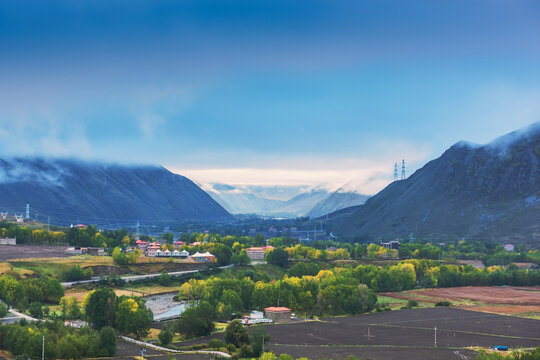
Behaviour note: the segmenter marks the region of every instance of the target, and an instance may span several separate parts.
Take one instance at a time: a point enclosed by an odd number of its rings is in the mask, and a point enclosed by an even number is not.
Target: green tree
[[[114,262],[118,265],[127,265],[129,260],[126,254],[122,251],[120,247],[115,247],[113,250],[112,255]]]
[[[99,346],[102,350],[105,356],[114,356],[116,353],[116,334],[113,328],[109,326],[105,326],[100,330],[99,335]]]
[[[177,323],[177,327],[180,333],[184,334],[188,338],[209,335],[213,329],[213,307],[207,302],[203,301],[197,306],[186,309]]]
[[[1,300],[0,302],[0,318],[1,318],[5,317],[8,313],[8,309],[6,305]]]
[[[276,248],[268,253],[266,256],[266,260],[268,263],[276,265],[282,267],[286,267],[288,263],[288,253],[282,248]]]
[[[145,305],[145,299],[138,297],[127,297],[123,296],[119,300],[118,308],[116,314],[116,325],[119,331],[123,332],[126,334],[132,333],[138,338],[139,338],[148,334],[153,318],[153,314]]]
[[[158,278],[158,283],[163,286],[167,286],[171,284],[172,280],[172,278],[168,273],[164,271]]]
[[[86,304],[85,309],[86,316],[88,320],[95,328],[100,329],[105,326],[114,326],[118,300],[114,290],[108,287],[103,287],[91,293]]]
[[[263,351],[264,343],[268,341],[270,339],[263,325],[259,324],[254,327],[251,338],[251,340],[253,352],[253,356],[257,357],[260,356]]]
[[[161,238],[165,240],[168,244],[172,244],[174,240],[174,235],[172,233],[166,232],[161,235]]]
[[[174,331],[171,325],[165,325],[158,335],[159,340],[161,345],[166,346],[170,344],[171,343],[174,336]]]
[[[28,309],[31,316],[35,318],[41,319],[43,317],[42,304],[38,302],[34,302],[30,304],[29,309]]]
[[[226,328],[224,337],[227,344],[234,344],[237,348],[244,344],[249,345],[250,341],[248,333],[245,327],[241,323],[237,318],[228,324]]]

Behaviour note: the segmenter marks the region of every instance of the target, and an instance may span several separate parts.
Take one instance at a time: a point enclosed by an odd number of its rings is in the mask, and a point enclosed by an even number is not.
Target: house
[[[512,252],[516,249],[515,248],[513,244],[506,244],[502,245],[504,249],[508,252]]]
[[[180,255],[181,258],[186,258],[190,256],[188,255],[190,255],[188,251],[184,250],[182,251],[181,251],[179,255]]]
[[[198,246],[204,244],[201,242],[194,242],[189,245],[191,246]]]
[[[291,309],[284,307],[268,307],[264,309],[265,315],[266,318],[270,319],[274,322],[290,322],[291,320]]]
[[[193,261],[200,262],[215,262],[215,256],[212,254],[208,252],[202,253],[196,252],[195,254],[191,256],[191,258]]]
[[[80,247],[68,247],[65,251],[66,254],[75,255],[79,255],[83,254],[83,249]]]
[[[180,252],[177,251],[179,250],[174,250],[171,254],[172,257],[178,257],[180,256]]]
[[[89,255],[98,256],[103,256],[104,254],[104,248],[100,247],[89,247],[88,249],[88,253]]]
[[[136,244],[139,249],[144,251],[148,247],[148,243],[142,240],[138,240],[137,239]]]
[[[152,244],[147,244],[146,252],[146,256],[156,256],[156,251],[160,250],[161,249],[161,245],[158,243],[150,243]]]
[[[16,245],[16,238],[0,238],[0,245]]]
[[[179,247],[185,244],[185,242],[183,241],[178,240],[176,241],[172,244],[176,246]]]
[[[264,260],[265,256],[265,249],[262,247],[249,247],[251,248],[247,248],[246,251],[248,256],[252,261],[257,260]]]
[[[380,246],[388,249],[399,250],[400,244],[400,242],[396,240],[392,241],[386,242],[381,242]]]
[[[161,255],[162,256],[166,257],[170,257],[172,255],[171,252],[171,250],[170,252],[167,248],[167,250],[163,251]]]
[[[162,256],[162,251],[158,249],[154,252],[154,256],[158,257]]]

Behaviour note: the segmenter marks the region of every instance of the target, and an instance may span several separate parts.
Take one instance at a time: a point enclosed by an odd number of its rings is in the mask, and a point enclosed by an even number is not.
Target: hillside
[[[407,237],[411,232],[416,235],[444,241],[448,237],[462,237],[501,241],[531,241],[534,233],[540,230],[540,139],[540,123],[512,133],[483,146],[460,142],[451,147],[438,158],[428,163],[406,180],[393,182],[349,215],[344,210],[330,216],[337,233],[350,238],[360,238],[374,240],[381,238]]]
[[[49,215],[53,224],[66,224],[79,222],[101,224],[132,224],[137,221],[156,224],[174,222],[204,220],[222,220],[231,218],[230,214],[192,181],[182,176],[174,174],[161,166],[128,166],[60,159],[19,159],[0,160],[0,210],[23,214],[27,202],[31,207],[31,218],[36,216],[45,221]]]
[[[349,182],[327,196],[315,205],[307,214],[310,218],[318,217],[349,207],[364,204],[369,197],[368,195],[359,194],[353,184]]]

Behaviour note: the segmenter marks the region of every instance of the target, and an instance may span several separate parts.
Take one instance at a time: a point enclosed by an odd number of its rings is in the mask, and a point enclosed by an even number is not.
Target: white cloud
[[[394,162],[401,162],[402,156],[408,162],[409,170],[409,175],[427,160],[430,151],[423,149],[417,149],[410,145],[402,143],[397,145],[395,150],[385,154],[381,152],[378,157],[359,157],[317,156],[301,156],[282,158],[266,154],[259,157],[259,166],[245,166],[185,167],[174,165],[167,166],[171,171],[181,174],[195,181],[204,187],[209,187],[213,183],[223,183],[235,185],[296,185],[323,186],[333,191],[353,179],[358,191],[367,194],[373,194],[379,191],[393,180],[393,170]],[[236,159],[241,159],[242,155],[238,153]]]

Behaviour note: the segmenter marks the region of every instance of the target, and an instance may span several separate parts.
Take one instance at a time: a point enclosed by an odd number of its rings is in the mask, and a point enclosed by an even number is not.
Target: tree
[[[1,300],[0,302],[0,318],[2,318],[6,316],[8,312],[8,309],[6,305]]]
[[[234,344],[237,348],[244,344],[249,345],[250,341],[248,333],[245,327],[241,323],[238,319],[234,319],[236,320],[231,321],[226,328],[224,337],[227,344]]]
[[[113,289],[107,287],[103,287],[91,293],[88,298],[87,302],[85,305],[85,312],[89,321],[95,328],[100,329],[105,326],[112,326],[115,321],[117,306],[117,297]]]
[[[120,248],[121,247],[115,247],[113,250],[112,255],[114,262],[118,265],[127,265],[129,260],[127,256]]]
[[[166,346],[170,344],[171,343],[174,336],[174,332],[172,326],[168,325],[165,325],[159,334],[158,337],[161,345]]]
[[[34,302],[30,304],[29,309],[28,309],[31,316],[35,318],[41,319],[43,317],[42,304],[38,302]]]
[[[166,232],[161,235],[161,238],[165,240],[168,244],[172,244],[174,240],[174,235],[172,233]]]
[[[166,272],[164,271],[158,278],[158,283],[163,286],[169,286],[172,280],[171,276]]]
[[[105,326],[100,330],[99,337],[99,347],[103,351],[105,356],[114,356],[116,353],[116,334],[113,328],[109,326]]]
[[[197,306],[186,309],[181,318],[178,320],[177,325],[178,330],[188,338],[209,335],[213,329],[213,307],[207,302],[203,301]]]
[[[288,263],[288,258],[289,256],[287,252],[282,248],[276,248],[268,253],[266,256],[266,261],[271,264],[273,264],[282,267],[286,267]]]
[[[254,327],[252,334],[251,340],[253,352],[253,356],[257,357],[261,355],[262,352],[264,347],[264,343],[268,341],[269,337],[263,325],[259,324]]]
[[[128,297],[122,296],[119,300],[118,309],[116,313],[116,323],[118,330],[127,334],[131,333],[135,334],[137,338],[139,338],[148,334],[153,318],[153,314],[145,305],[145,299],[138,297]]]
[[[251,260],[247,254],[247,252],[246,250],[242,250],[239,254],[236,254],[231,257],[231,263],[241,265],[246,265],[250,264]]]

